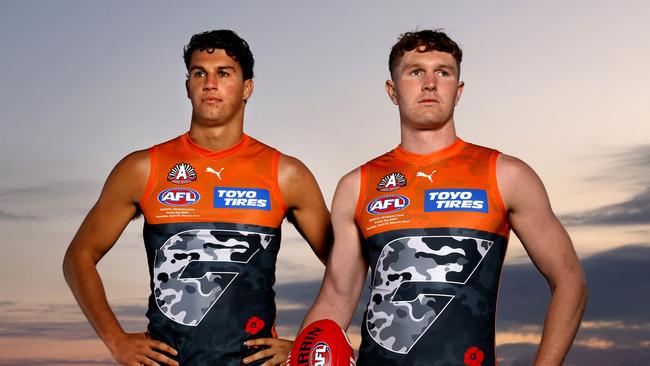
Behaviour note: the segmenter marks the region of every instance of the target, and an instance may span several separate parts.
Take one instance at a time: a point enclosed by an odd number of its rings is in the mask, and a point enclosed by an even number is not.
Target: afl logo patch
[[[197,191],[187,188],[172,188],[163,191],[159,193],[158,198],[159,202],[169,206],[186,206],[191,205],[199,201],[200,197],[199,193]]]
[[[399,211],[407,207],[411,203],[408,197],[401,195],[386,195],[377,198],[370,202],[367,207],[367,211],[371,214],[384,214]]]
[[[376,189],[379,191],[386,192],[395,191],[407,185],[406,177],[402,173],[398,172],[394,172],[384,176],[378,184]]]
[[[171,169],[167,176],[167,180],[172,183],[177,184],[187,184],[196,181],[197,175],[195,169],[188,163],[182,162],[174,165]]]
[[[331,363],[332,358],[331,349],[327,343],[323,342],[320,342],[313,346],[310,353],[310,361],[309,365],[318,366],[332,366]]]

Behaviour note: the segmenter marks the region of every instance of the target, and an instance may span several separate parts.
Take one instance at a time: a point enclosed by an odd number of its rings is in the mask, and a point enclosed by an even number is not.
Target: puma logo
[[[222,179],[221,177],[221,173],[224,169],[223,167],[218,171],[216,171],[210,167],[207,167],[206,170],[206,172],[211,173],[217,175],[220,181]]]
[[[419,172],[419,170],[416,174],[416,177],[423,177],[427,178],[432,184],[432,175],[437,172],[437,170],[433,170],[430,174],[426,174],[422,172]]]

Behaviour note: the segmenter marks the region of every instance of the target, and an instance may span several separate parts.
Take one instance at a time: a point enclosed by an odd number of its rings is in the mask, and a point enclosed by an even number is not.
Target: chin
[[[415,129],[420,130],[437,130],[442,128],[447,125],[451,121],[448,119],[444,120],[440,119],[422,119],[424,120],[415,121],[411,124]]]

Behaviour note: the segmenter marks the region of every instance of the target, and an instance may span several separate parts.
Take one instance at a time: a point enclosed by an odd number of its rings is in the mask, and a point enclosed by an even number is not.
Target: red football
[[[327,319],[322,319],[314,322],[305,327],[297,337],[287,360],[287,366],[353,366],[356,364],[352,347],[343,330],[334,321]]]

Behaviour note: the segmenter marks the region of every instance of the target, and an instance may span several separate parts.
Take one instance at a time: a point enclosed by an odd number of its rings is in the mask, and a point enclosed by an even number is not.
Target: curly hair
[[[242,69],[244,81],[254,77],[254,58],[247,42],[232,30],[212,30],[192,35],[189,43],[184,48],[183,58],[187,69],[189,70],[192,53],[197,50],[212,53],[216,49],[223,49],[227,55],[234,59],[238,63]]]
[[[415,49],[419,52],[439,51],[448,53],[452,55],[456,62],[460,74],[460,66],[462,59],[462,51],[458,45],[443,32],[439,29],[435,30],[424,30],[413,32],[408,32],[401,34],[397,42],[392,48],[390,54],[388,64],[391,76],[405,53]]]

